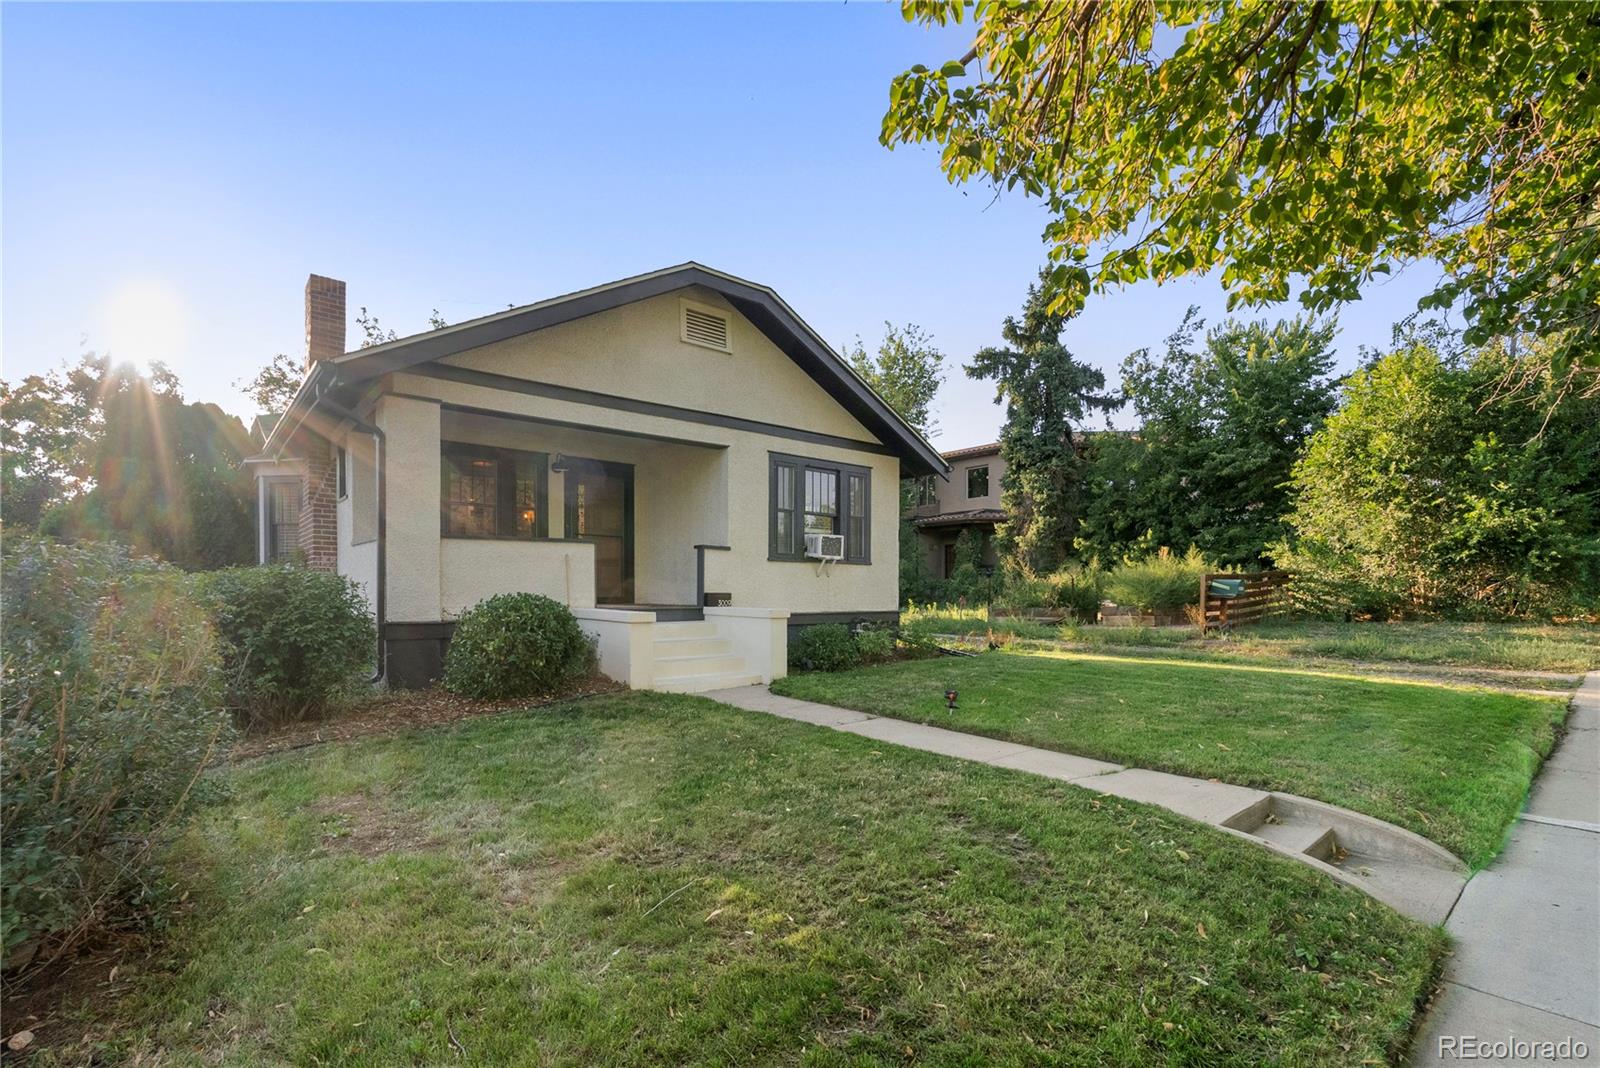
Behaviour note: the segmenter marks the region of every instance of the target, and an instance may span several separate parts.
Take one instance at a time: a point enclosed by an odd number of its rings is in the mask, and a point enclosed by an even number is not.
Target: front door
[[[629,604],[634,602],[634,470],[632,465],[568,457],[565,481],[565,536],[594,543],[596,601],[602,604]]]

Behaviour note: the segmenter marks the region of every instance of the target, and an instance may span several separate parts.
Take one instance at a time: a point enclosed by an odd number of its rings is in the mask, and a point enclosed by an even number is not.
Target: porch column
[[[386,551],[386,617],[391,623],[434,623],[441,622],[439,484],[441,443],[440,403],[387,394],[379,399],[373,420],[385,433],[387,482]]]

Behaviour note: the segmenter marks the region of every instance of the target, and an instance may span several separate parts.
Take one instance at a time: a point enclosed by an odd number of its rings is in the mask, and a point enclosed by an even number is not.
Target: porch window
[[[547,454],[447,442],[441,448],[441,533],[442,537],[528,539],[547,536]]]
[[[298,544],[300,501],[300,483],[296,480],[277,480],[266,483],[267,518],[265,563],[291,563]]]
[[[805,535],[813,533],[837,533],[845,536],[845,562],[870,563],[870,470],[852,465],[773,453],[769,455],[769,560],[805,560]]]

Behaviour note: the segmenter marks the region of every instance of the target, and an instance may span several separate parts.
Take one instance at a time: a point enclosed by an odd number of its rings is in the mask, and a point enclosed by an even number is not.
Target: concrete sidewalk
[[[1600,1064],[1600,672],[1588,674],[1574,699],[1565,735],[1543,768],[1504,853],[1468,883],[1446,925],[1457,947],[1445,970],[1445,982],[1413,1046],[1412,1065],[1453,1064],[1469,1060],[1462,1052],[1468,1037],[1486,1043],[1568,1041],[1586,1045],[1587,1057],[1543,1055],[1537,1047],[1504,1049],[1505,1056],[1474,1057],[1473,1064]]]

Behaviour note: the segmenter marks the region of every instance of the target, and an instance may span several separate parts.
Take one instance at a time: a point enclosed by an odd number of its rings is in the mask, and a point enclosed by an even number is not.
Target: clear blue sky
[[[943,448],[993,439],[1001,418],[988,385],[965,380],[958,363],[997,336],[1044,259],[1039,204],[946,184],[931,150],[884,150],[876,140],[890,77],[915,62],[938,62],[964,51],[970,27],[932,32],[902,22],[897,6],[851,5],[14,5],[3,6],[3,375],[11,380],[93,349],[172,365],[190,399],[214,400],[243,415],[251,406],[233,387],[278,350],[303,355],[302,286],[309,271],[347,280],[352,309],[364,304],[402,334],[423,329],[432,307],[453,321],[690,259],[772,285],[833,344],[880,337],[883,320],[921,324],[950,358],[951,376],[937,409]],[[1199,280],[1095,298],[1066,335],[1078,356],[1112,373],[1129,350],[1162,342],[1191,302],[1222,318],[1221,287]],[[1338,347],[1347,366],[1361,343],[1379,345],[1433,279],[1414,269],[1344,311]]]

